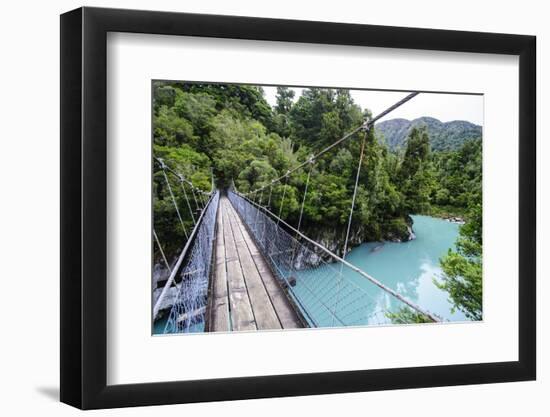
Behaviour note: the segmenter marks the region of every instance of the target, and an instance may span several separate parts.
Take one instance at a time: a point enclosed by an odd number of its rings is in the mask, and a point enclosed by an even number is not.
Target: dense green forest
[[[277,104],[272,108],[266,100],[261,87],[240,85],[224,85],[171,82],[153,82],[153,117],[154,155],[187,178],[201,190],[210,191],[212,174],[218,189],[226,188],[234,181],[238,191],[246,192],[268,184],[324,147],[358,126],[371,116],[369,109],[361,109],[353,100],[348,90],[305,88],[299,98],[295,98],[293,90],[283,87],[277,88]],[[456,252],[451,251],[441,262],[447,277],[437,284],[447,290],[458,308],[471,310],[472,318],[480,311],[480,300],[478,307],[470,298],[470,287],[478,285],[481,297],[481,137],[469,139],[456,149],[435,152],[431,150],[428,130],[423,126],[411,128],[404,146],[398,149],[388,148],[383,135],[372,129],[366,134],[363,169],[361,173],[352,227],[352,246],[365,241],[392,240],[397,241],[410,239],[411,214],[460,215],[467,220]],[[312,238],[325,242],[328,237],[340,253],[350,208],[362,137],[365,133],[361,131],[341,145],[319,158],[312,166],[301,229]],[[185,237],[169,195],[171,191],[182,207],[187,207],[187,200],[191,200],[193,207],[180,213],[186,229],[191,229],[193,220],[191,215],[201,204],[200,198],[191,198],[193,190],[170,175],[170,190],[166,185],[164,174],[157,161],[154,166],[154,228],[164,246],[168,258],[173,258]],[[303,168],[289,177],[282,210],[280,206],[284,184],[273,185],[270,210],[279,214],[290,224],[296,225],[309,168]],[[263,202],[267,202],[267,195],[262,195]]]

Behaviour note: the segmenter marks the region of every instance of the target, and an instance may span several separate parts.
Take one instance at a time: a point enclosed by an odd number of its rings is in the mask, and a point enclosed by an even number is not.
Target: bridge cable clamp
[[[370,119],[367,118],[364,122],[361,127],[361,130],[367,133],[369,132],[372,127]]]

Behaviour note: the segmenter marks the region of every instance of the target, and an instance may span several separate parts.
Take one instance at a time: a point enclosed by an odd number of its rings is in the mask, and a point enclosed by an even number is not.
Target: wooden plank
[[[217,214],[217,221],[216,251],[214,281],[212,287],[212,291],[209,310],[211,315],[210,319],[209,328],[210,332],[221,332],[230,331],[231,327],[229,311],[229,298],[228,294],[226,264],[225,259],[226,257],[224,239],[224,226],[222,218],[222,213],[221,206]]]
[[[303,327],[302,323],[297,314],[287,295],[281,287],[272,272],[248,231],[244,226],[239,216],[235,213],[238,219],[238,222],[241,227],[244,240],[247,244],[257,271],[263,282],[265,288],[276,313],[283,328],[299,328]],[[252,250],[253,247],[257,250]]]
[[[249,247],[257,269],[263,281],[265,287],[281,323],[283,328],[302,328],[303,325],[296,312],[294,307],[288,297],[288,296],[281,287],[277,279],[272,272],[265,259],[261,253],[247,229],[243,226],[243,233],[244,239]],[[237,215],[239,223],[242,225],[242,219]],[[252,247],[257,250],[251,250]]]
[[[304,327],[285,291],[281,287],[236,211],[226,197],[221,197],[217,219],[217,229],[215,267],[209,302],[209,331],[219,331],[260,330]]]
[[[283,328],[302,328],[303,325],[289,299],[287,295],[282,288],[261,254],[253,256],[254,261],[273,304]]]
[[[295,311],[295,309],[279,284],[276,277],[273,274],[266,261],[259,250],[254,251],[256,252],[251,251],[253,260],[276,312],[283,328],[301,328],[303,326]],[[257,248],[247,229],[243,227],[243,236],[248,245]]]
[[[220,200],[220,208],[221,208],[224,227],[223,232],[223,237],[225,242],[226,258],[226,262],[238,260],[238,256],[234,242],[234,239],[231,231],[229,215],[228,214],[228,205],[230,205],[229,200],[223,196]]]
[[[250,253],[254,256],[260,254],[260,253],[259,249],[251,237],[239,216],[237,214],[238,223],[241,228],[245,233],[243,233],[243,236],[246,243],[249,249]]]
[[[257,328],[241,267],[238,256],[236,246],[230,224],[230,220],[228,211],[231,207],[229,202],[225,196],[221,200],[222,213],[224,226],[223,227],[223,233],[226,252],[226,258],[227,278],[229,294],[230,312],[232,327],[234,331],[251,330],[256,330]]]
[[[244,237],[244,227],[237,219],[237,215],[232,206],[228,211],[231,221],[231,225],[240,262],[247,288],[248,293],[258,329],[261,330],[268,330],[281,329],[282,327],[280,322],[265,288],[262,280],[254,262]]]

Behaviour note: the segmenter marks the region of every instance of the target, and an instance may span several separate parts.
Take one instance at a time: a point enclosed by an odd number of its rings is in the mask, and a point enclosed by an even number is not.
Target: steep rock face
[[[152,277],[153,305],[155,305],[163,289],[167,279],[170,273],[162,264],[156,263],[153,268]],[[162,302],[159,309],[159,317],[161,317],[168,313],[171,308],[175,302],[178,293],[178,289],[174,286],[169,288],[167,293]]]
[[[387,241],[396,242],[404,242],[416,239],[416,235],[415,235],[411,225],[407,225],[405,229],[403,230],[392,232],[387,235],[385,240]]]
[[[304,232],[308,237],[338,256],[342,256],[345,240],[345,230],[335,228],[318,229]],[[302,242],[303,246],[297,255],[293,266],[298,269],[309,268],[318,266],[324,262],[333,262],[334,258],[326,252],[312,244],[306,242]],[[349,234],[348,250],[362,243],[361,234],[356,231]]]
[[[307,236],[338,256],[342,257],[345,243],[345,234],[346,230],[342,228],[326,228],[303,231]],[[324,262],[333,262],[334,258],[326,252],[312,244],[303,241],[303,246],[296,256],[294,263],[294,267],[298,269],[315,267]],[[412,220],[409,216],[401,227],[387,230],[381,240],[395,242],[403,242],[412,240],[416,237],[412,228]],[[364,228],[356,228],[351,230],[348,242],[348,252],[355,247],[369,241],[367,234]]]
[[[178,289],[175,287],[170,287],[168,291],[163,300],[160,306],[159,311],[160,312],[159,317],[169,313],[169,309],[171,309],[175,302],[177,298],[178,293]],[[162,288],[158,288],[153,291],[153,300],[155,304],[159,297],[162,291]]]
[[[375,127],[379,140],[384,140],[390,149],[397,149],[405,146],[407,138],[412,128],[417,127],[425,127],[430,137],[430,143],[432,150],[439,151],[458,149],[466,140],[482,137],[482,127],[466,121],[460,120],[452,121],[444,123],[437,119],[430,117],[421,117],[410,121],[402,118],[392,119],[378,123]]]

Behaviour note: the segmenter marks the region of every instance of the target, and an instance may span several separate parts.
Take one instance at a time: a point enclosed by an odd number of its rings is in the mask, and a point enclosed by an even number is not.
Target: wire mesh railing
[[[216,191],[211,196],[197,222],[194,235],[190,236],[189,248],[184,256],[186,261],[180,272],[181,281],[178,285],[177,295],[169,314],[164,333],[181,333],[200,332],[204,331],[206,312],[209,278],[212,265],[212,253],[215,234],[215,226],[220,192]]]
[[[422,309],[348,262],[320,246],[292,228],[282,220],[265,208],[232,191],[228,191],[228,197],[252,235],[272,269],[280,279],[305,319],[311,327],[335,327],[390,324],[392,316],[404,308],[411,309],[429,321],[439,321],[438,317]],[[285,230],[281,225],[285,225],[289,231]]]

